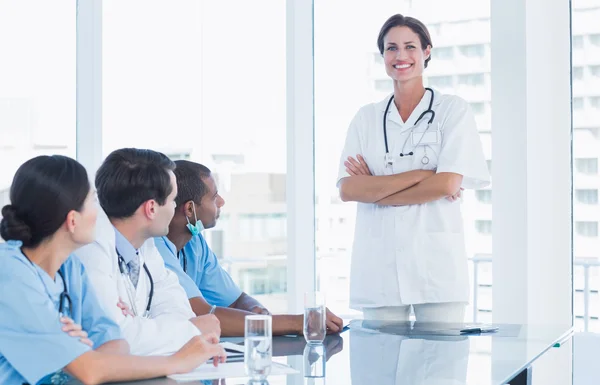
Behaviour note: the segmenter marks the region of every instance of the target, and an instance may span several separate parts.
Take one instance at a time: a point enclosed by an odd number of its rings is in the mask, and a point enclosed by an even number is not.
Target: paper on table
[[[233,351],[241,353],[244,353],[244,347],[243,345],[239,345],[229,342],[220,342],[220,344],[224,349]]]
[[[247,376],[243,362],[221,363],[217,368],[210,364],[205,364],[197,368],[193,371],[185,374],[171,375],[169,377],[177,381],[183,382],[187,381],[208,380],[227,378],[236,378],[247,377]],[[294,369],[281,363],[273,362],[272,364],[270,376],[294,374],[299,373]]]

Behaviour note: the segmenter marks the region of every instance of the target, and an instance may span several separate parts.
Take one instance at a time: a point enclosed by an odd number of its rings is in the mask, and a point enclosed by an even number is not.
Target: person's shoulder
[[[454,111],[458,111],[469,108],[469,104],[466,100],[459,96],[455,94],[450,94],[439,92],[441,91],[434,90],[435,94],[436,101],[434,101],[434,105],[438,104],[445,109]]]
[[[205,257],[209,252],[210,254],[210,249],[202,233],[192,236],[191,240],[185,245],[186,252],[191,252],[196,258],[201,259]]]
[[[0,244],[0,282],[5,282],[17,276],[21,279],[23,274],[27,275],[31,274],[34,275],[35,271],[31,263],[27,259],[21,250],[22,243],[19,241],[13,241],[11,240],[4,243]]]
[[[379,101],[366,104],[360,107],[357,112],[356,116],[366,117],[370,117],[374,116],[379,112],[383,113],[385,110],[388,102],[392,95],[388,95],[383,99]]]
[[[71,254],[63,264],[62,267],[67,271],[71,272],[76,275],[81,275],[84,270],[84,266],[82,262],[73,254]]]

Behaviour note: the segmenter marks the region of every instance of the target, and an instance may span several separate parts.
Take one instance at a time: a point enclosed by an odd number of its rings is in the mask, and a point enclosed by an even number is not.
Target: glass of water
[[[305,292],[304,317],[304,326],[303,330],[304,336],[308,344],[319,344],[323,342],[326,334],[326,310],[324,296],[319,292]]]
[[[245,317],[245,340],[244,344],[245,348],[244,360],[246,373],[252,381],[260,381],[265,380],[270,373],[271,369],[272,355],[272,319],[270,315],[251,315]]]

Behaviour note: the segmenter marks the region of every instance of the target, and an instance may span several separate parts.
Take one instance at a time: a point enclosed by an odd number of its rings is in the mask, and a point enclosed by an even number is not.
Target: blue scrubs
[[[55,382],[59,371],[81,355],[91,350],[89,346],[83,344],[78,337],[71,337],[63,331],[59,318],[59,298],[64,289],[63,282],[58,273],[53,281],[44,270],[29,261],[20,250],[21,242],[10,241],[0,245],[0,384],[6,385],[39,384],[49,384]],[[65,313],[85,330],[96,348],[109,341],[122,338],[118,325],[108,317],[99,303],[83,267],[77,258],[70,256],[60,268],[64,276],[72,305]]]
[[[165,262],[166,267],[176,273],[182,286],[185,290],[188,298],[203,297],[210,304],[222,307],[228,307],[236,301],[242,293],[241,289],[236,285],[230,276],[220,265],[216,256],[208,246],[203,236],[200,234],[193,237],[183,248],[184,253],[180,252],[178,257],[175,245],[166,237],[155,237],[155,243]],[[185,254],[187,269],[184,273],[184,261],[183,254]]]

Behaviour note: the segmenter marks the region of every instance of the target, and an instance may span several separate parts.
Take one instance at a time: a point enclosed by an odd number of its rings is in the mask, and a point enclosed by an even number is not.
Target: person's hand
[[[68,333],[72,337],[79,337],[79,341],[88,346],[93,348],[93,343],[88,337],[88,333],[82,329],[81,325],[77,324],[71,318],[67,317],[61,317],[59,321],[63,324],[62,331]]]
[[[346,172],[351,176],[362,175],[366,175],[370,176],[372,175],[369,169],[367,164],[362,155],[357,155],[356,159],[352,157],[348,157],[347,161],[343,162],[346,167]]]
[[[204,315],[195,317],[190,320],[203,334],[208,334],[213,333],[217,336],[221,336],[220,320],[213,314]]]
[[[128,304],[124,302],[121,298],[119,298],[119,302],[117,303],[117,307],[119,307],[125,317],[129,316],[133,317],[135,316],[131,310]]]
[[[209,333],[199,336],[195,336],[189,341],[178,351],[172,356],[175,373],[187,373],[198,367],[207,361],[212,358],[214,367],[219,365],[217,364],[226,362],[226,355],[225,351],[219,343],[219,337],[213,333]]]
[[[446,199],[451,202],[454,202],[458,200],[462,197],[462,191],[465,190],[461,187],[458,192],[457,192],[453,195],[447,197]]]
[[[343,328],[343,320],[337,316],[328,309],[326,309],[326,322],[327,334],[332,334],[341,332]]]
[[[251,310],[252,313],[264,315],[271,315],[271,313],[265,308],[261,306],[254,306]]]

